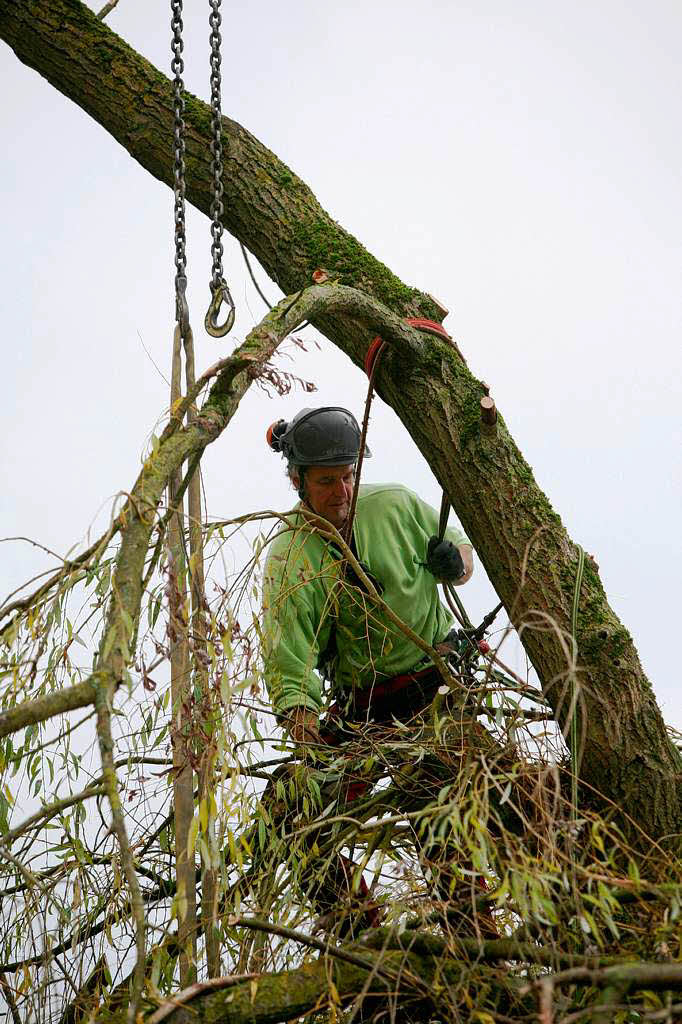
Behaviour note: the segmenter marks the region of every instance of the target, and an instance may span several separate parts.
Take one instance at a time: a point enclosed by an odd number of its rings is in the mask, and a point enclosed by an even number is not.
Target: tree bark
[[[453,349],[433,337],[405,348],[386,350],[377,374],[377,393],[394,408],[441,483],[522,639],[558,720],[566,726],[571,674],[571,611],[577,571],[577,551],[498,414],[496,430],[481,429],[480,401],[485,391]],[[584,737],[580,777],[622,808],[625,815],[659,837],[680,831],[682,800],[678,779],[682,763],[670,740],[630,636],[608,604],[596,567],[587,559],[580,595],[578,625],[579,737]],[[172,115],[170,82],[76,0],[0,0],[0,33],[19,57],[100,123],[148,171],[165,184],[172,184]],[[316,267],[325,267],[338,281],[362,289],[401,316],[440,317],[431,298],[405,285],[323,210],[306,184],[242,126],[224,117],[225,173],[225,227],[246,245],[286,293],[307,286]],[[187,96],[187,198],[207,214],[211,197],[209,107]],[[371,338],[360,322],[342,311],[313,322],[359,366]]]
[[[367,967],[357,966],[334,957],[333,952],[329,958],[321,957],[295,969],[268,974],[249,980],[235,978],[235,982],[218,991],[211,991],[210,986],[195,985],[192,999],[180,1006],[173,999],[149,1018],[164,1024],[179,1024],[188,1019],[215,1024],[278,1024],[296,1019],[315,1010],[325,1010],[335,1002],[330,993],[333,982],[338,1002],[343,1007],[366,990],[369,974],[375,969],[369,992],[363,999],[364,1008],[386,1006],[388,994],[398,991],[397,1000],[401,1007],[411,1004],[424,1005],[424,1014],[433,1005],[426,987],[444,977],[452,984],[459,980],[462,967],[458,964],[443,964],[433,957],[390,951],[380,954],[362,950]],[[123,1015],[120,1011],[112,1014],[104,1010],[97,1018],[104,1024],[123,1024]],[[406,976],[409,971],[420,982],[413,987]]]

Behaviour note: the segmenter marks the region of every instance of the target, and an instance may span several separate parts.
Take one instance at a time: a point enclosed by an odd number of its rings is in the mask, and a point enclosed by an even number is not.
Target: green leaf
[[[199,828],[199,817],[195,815],[192,820],[188,834],[187,845],[187,859],[193,859]]]

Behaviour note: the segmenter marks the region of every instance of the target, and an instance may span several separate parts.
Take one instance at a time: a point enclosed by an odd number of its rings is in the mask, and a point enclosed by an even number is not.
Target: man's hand
[[[319,719],[317,714],[309,711],[303,707],[297,707],[291,711],[286,726],[290,736],[296,744],[317,744],[321,743],[319,731]]]
[[[465,566],[459,549],[451,542],[445,539],[441,540],[436,536],[432,536],[428,543],[426,559],[426,567],[437,580],[447,582],[457,582],[465,573]]]
[[[460,585],[468,581],[473,572],[473,550],[471,545],[463,544],[458,547],[448,540],[441,540],[436,536],[432,536],[428,543],[426,560],[425,564],[427,568],[437,580],[456,585]]]

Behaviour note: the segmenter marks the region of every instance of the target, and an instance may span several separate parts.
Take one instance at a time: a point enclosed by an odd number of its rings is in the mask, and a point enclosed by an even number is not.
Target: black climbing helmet
[[[358,460],[361,432],[357,421],[349,410],[339,407],[324,407],[302,410],[288,423],[282,419],[268,427],[267,442],[274,451],[281,452],[291,465],[302,466],[324,465],[335,466],[354,463]],[[364,457],[372,457],[369,448],[365,445]]]

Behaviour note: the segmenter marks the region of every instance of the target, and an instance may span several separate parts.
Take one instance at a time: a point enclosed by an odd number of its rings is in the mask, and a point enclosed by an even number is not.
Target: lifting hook
[[[208,334],[216,338],[221,338],[228,334],[234,325],[235,317],[235,305],[225,279],[221,278],[217,283],[211,283],[212,298],[205,319],[205,328]],[[225,321],[222,325],[218,325],[218,317],[223,301],[230,307]]]

